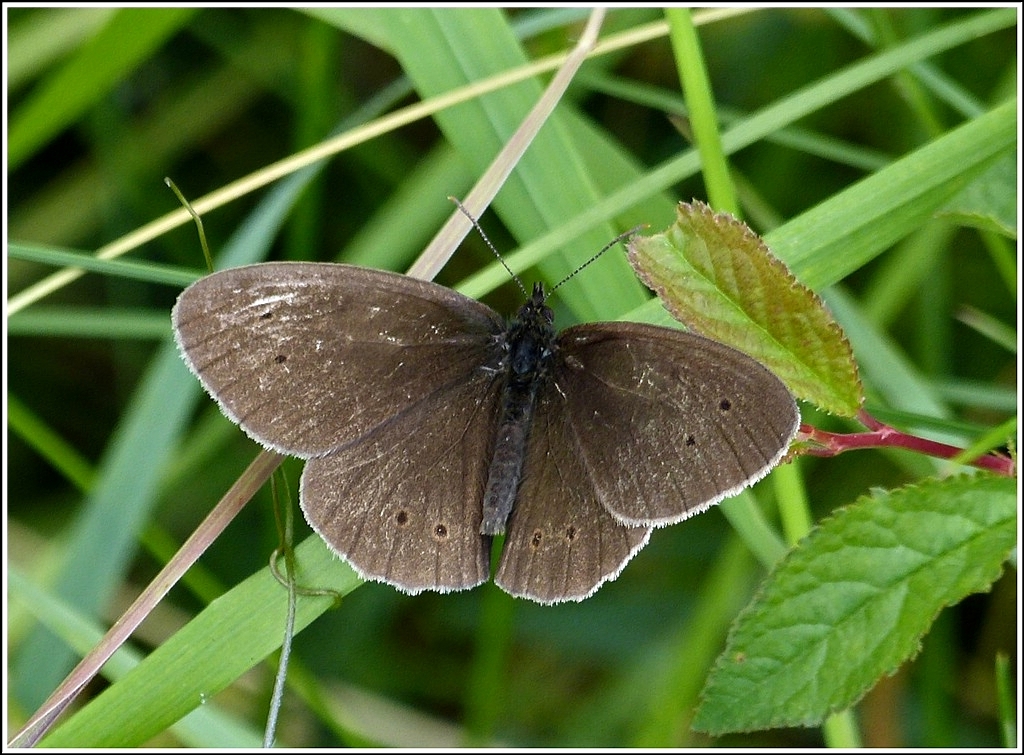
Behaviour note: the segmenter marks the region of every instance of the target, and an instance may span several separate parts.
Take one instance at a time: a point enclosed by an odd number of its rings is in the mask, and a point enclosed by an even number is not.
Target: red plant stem
[[[907,434],[886,425],[862,410],[857,417],[866,426],[872,429],[868,432],[843,434],[827,432],[809,425],[802,425],[801,432],[804,438],[814,444],[803,450],[810,455],[829,457],[855,448],[892,447],[904,448],[939,458],[951,459],[962,454],[963,449],[946,444]],[[1010,477],[1016,474],[1014,459],[993,453],[963,462]]]

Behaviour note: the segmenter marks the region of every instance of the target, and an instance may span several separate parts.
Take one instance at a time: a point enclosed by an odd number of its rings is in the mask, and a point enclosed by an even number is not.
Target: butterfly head
[[[532,294],[528,301],[520,308],[517,314],[517,321],[537,331],[551,331],[554,319],[554,314],[552,309],[546,305],[546,296],[543,283],[537,280],[534,285]]]

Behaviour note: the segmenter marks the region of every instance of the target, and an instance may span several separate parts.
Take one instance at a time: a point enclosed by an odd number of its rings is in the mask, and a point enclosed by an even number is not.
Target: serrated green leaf
[[[779,565],[738,619],[703,693],[693,728],[715,734],[787,726],[819,725],[829,714],[855,704],[880,677],[891,674],[919,650],[920,640],[942,608],[956,603],[971,593],[988,590],[1016,542],[1016,480],[981,474],[926,482],[899,490],[877,492],[842,510],[815,529]]]
[[[851,416],[859,409],[863,397],[849,343],[818,297],[800,283],[747,226],[728,214],[714,212],[701,202],[678,204],[676,223],[659,235],[634,237],[629,244],[629,258],[641,279],[654,290],[674,317],[696,331],[741,350],[771,368],[796,395],[838,415]]]

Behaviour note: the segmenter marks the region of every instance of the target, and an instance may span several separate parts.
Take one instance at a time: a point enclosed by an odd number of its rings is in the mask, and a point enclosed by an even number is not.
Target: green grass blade
[[[167,341],[151,365],[148,378],[143,381],[97,472],[96,486],[85,503],[79,520],[69,534],[63,571],[55,587],[56,595],[91,616],[107,599],[133,555],[137,536],[158,501],[162,468],[177,447],[186,422],[200,397],[199,387],[170,340],[170,323],[168,318]],[[12,669],[12,689],[25,708],[35,709],[71,668],[72,656],[53,636],[41,631],[22,647]],[[300,173],[279,185],[236,234],[220,256],[221,264],[241,264],[259,259],[266,252],[308,176]]]
[[[15,568],[9,572],[12,595],[24,605],[38,620],[61,638],[80,655],[87,653],[104,636],[103,628],[32,583]],[[173,726],[173,730],[180,740],[190,746],[203,748],[230,747],[257,748],[260,743],[259,734],[250,728],[237,723],[234,718],[214,705],[206,705],[192,712]],[[123,646],[103,665],[103,676],[114,684],[144,660],[143,654],[134,648]]]
[[[156,460],[165,459],[176,448],[187,418],[198,399],[198,390],[173,345],[168,342],[152,364],[136,395],[133,412],[126,414],[98,468],[96,482],[69,537],[64,554],[64,569],[54,588],[56,596],[90,616],[110,598],[134,552],[137,537],[158,500],[161,464]],[[34,708],[42,702],[70,668],[73,660],[67,649],[48,632],[39,632],[30,638],[21,649],[13,664],[11,678],[12,692],[26,708]]]
[[[92,485],[95,478],[95,471],[90,463],[72,446],[63,438],[49,427],[22,402],[15,396],[7,394],[7,421],[9,430],[14,432],[30,445],[80,491],[87,491]]]
[[[275,579],[267,567],[219,598],[121,679],[41,741],[43,747],[138,747],[202,704],[280,646],[288,593]],[[326,584],[344,595],[362,583],[350,568],[334,556],[318,537],[312,535],[295,549],[300,584],[314,586]],[[297,633],[332,605],[331,597],[299,597],[295,624]]]
[[[721,141],[713,94],[696,29],[693,23],[690,10],[682,8],[672,8],[665,11],[670,27],[670,35],[689,114],[695,142],[701,156],[703,177],[710,205],[716,210],[740,216],[740,208]]]
[[[183,287],[195,281],[199,276],[198,272],[142,261],[101,259],[85,253],[36,245],[12,243],[7,246],[9,258],[62,267],[71,267],[123,278],[132,279]]]
[[[919,226],[958,192],[1016,144],[1016,101],[1008,101],[950,131],[882,170],[852,186],[765,236],[770,248],[787,263],[801,281],[816,290],[842,279]]]
[[[131,70],[191,19],[198,9],[180,7],[176,8],[130,8],[120,10],[66,63],[58,74],[48,78],[45,87],[33,94],[31,101],[21,106],[12,120],[8,134],[8,170],[13,170],[55,135],[79,118],[86,109],[104,95]]]
[[[387,33],[386,47],[398,57],[422,97],[435,95],[528,62],[504,15],[496,9],[474,9],[455,12],[409,9],[380,16],[379,24]],[[520,241],[530,240],[591,205],[598,196],[573,139],[570,128],[557,111],[536,138],[494,202],[499,215]],[[541,94],[540,84],[531,79],[437,114],[436,119],[444,134],[477,175],[482,172]],[[589,269],[585,281],[573,280],[565,285],[561,301],[571,305],[581,319],[607,318],[612,307],[643,301],[644,295],[621,255],[607,255]],[[559,280],[618,234],[618,230],[607,225],[582,232],[572,240],[572,253],[543,267],[550,280]],[[346,12],[339,12],[338,23],[346,23]],[[359,23],[367,23],[362,12]]]

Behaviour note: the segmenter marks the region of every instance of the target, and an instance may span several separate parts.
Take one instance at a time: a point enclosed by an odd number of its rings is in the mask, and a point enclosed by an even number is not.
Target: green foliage
[[[630,256],[639,276],[653,289],[675,318],[700,333],[746,352],[773,370],[797,396],[829,411],[852,417],[860,407],[862,395],[850,347],[836,323],[813,292],[799,283],[748,227],[726,214],[712,212],[704,203],[679,204],[677,222],[663,233],[648,238],[636,237],[629,242]]]
[[[1015,155],[1005,154],[981,175],[950,200],[944,209],[960,223],[999,233],[1013,239],[1017,239],[1017,207],[1014,201],[1016,194],[1017,162]]]
[[[15,731],[39,704],[167,558],[146,543],[183,542],[254,456],[257,449],[204,398],[170,343],[169,310],[186,279],[204,270],[195,230],[162,180],[169,174],[195,204],[205,193],[232,186],[231,197],[201,211],[219,266],[269,259],[342,260],[399,270],[407,268],[505,140],[544,87],[546,73],[360,141],[361,128],[402,106],[568,48],[586,12],[573,9],[142,9],[12,8],[8,10],[9,115],[8,234],[8,554],[9,728]],[[744,218],[800,281],[825,301],[850,341],[870,411],[906,429],[966,448],[1001,426],[1016,434],[1016,355],[1005,345],[1016,324],[1016,9],[744,10],[673,16],[674,45],[658,10],[625,7],[609,12],[602,34],[623,44],[589,61],[482,223],[514,269],[552,283],[631,226],[669,227],[681,199],[736,196]],[[1018,600],[1012,574],[996,579],[990,594],[956,602],[996,577],[1012,519],[977,531],[1000,544],[982,555],[942,506],[988,484],[998,489],[970,513],[1005,510],[1007,481],[940,476],[946,468],[911,453],[867,449],[832,459],[803,459],[721,508],[735,528],[715,511],[659,532],[619,578],[582,604],[546,608],[513,601],[490,586],[463,594],[403,596],[382,585],[359,585],[306,529],[296,550],[301,585],[344,591],[341,608],[303,596],[280,744],[675,746],[711,743],[691,726],[697,698],[734,619],[754,593],[796,521],[823,523],[781,563],[822,563],[821,589],[789,600],[828,598],[817,634],[800,638],[812,652],[830,637],[850,639],[842,678],[822,684],[798,712],[771,704],[793,679],[762,679],[759,706],[719,706],[720,669],[701,709],[701,722],[717,732],[810,722],[857,699],[923,643],[923,652],[843,718],[831,717],[818,729],[724,734],[724,745],[996,746],[1014,730],[999,653],[1013,657]],[[60,746],[247,746],[259,740],[274,670],[263,660],[281,644],[284,593],[265,565],[278,540],[267,495],[260,495],[200,560],[204,578],[173,589],[108,671],[109,688],[91,688],[46,740]],[[560,326],[595,317],[671,321],[614,250],[559,289],[553,301]],[[920,571],[885,585],[913,586],[918,615],[899,625],[899,653],[862,640],[900,612],[841,613],[860,584],[880,584],[914,554],[892,546],[878,565],[851,546],[852,528],[815,547],[839,522],[886,542],[932,544]],[[438,278],[511,313],[520,297],[477,238],[471,236]],[[266,184],[233,184],[336,132],[354,145]],[[786,626],[791,603],[750,607],[732,637]],[[707,189],[686,118],[702,138],[719,128],[706,159],[720,166]],[[931,589],[952,560],[976,569],[974,578]],[[807,410],[803,420],[835,433],[856,430],[848,421]],[[761,653],[755,645],[727,650],[718,669]],[[104,252],[80,274],[81,250]],[[870,569],[849,586],[828,577]],[[153,222],[176,211],[181,222]]]
[[[45,747],[71,747],[86,740],[93,747],[131,747],[147,741],[204,703],[280,646],[287,594],[269,571],[264,569],[213,602],[196,618],[138,664],[102,696],[41,742]],[[350,568],[336,559],[313,537],[297,548],[300,578],[315,579],[347,593],[360,582]],[[329,607],[333,601],[329,596],[302,597],[296,619],[297,633]],[[250,609],[257,605],[263,607],[258,612]]]
[[[920,650],[920,641],[940,611],[975,592],[987,591],[1002,571],[1016,540],[1016,482],[1008,478],[979,475],[925,482],[891,492],[878,491],[839,511],[823,522],[780,563],[735,623],[727,645],[710,677],[694,725],[711,733],[821,724],[828,715],[854,705],[881,676],[889,675]]]
[[[188,22],[196,10],[186,8],[168,9],[160,13],[152,13],[140,8],[121,9],[65,63],[57,70],[49,72],[44,84],[35,90],[30,98],[22,103],[11,122],[8,140],[8,163],[10,168],[15,168],[44,143],[76,121],[90,107],[107,95],[124,73],[131,70],[148,56],[153,55],[166,40]]]

